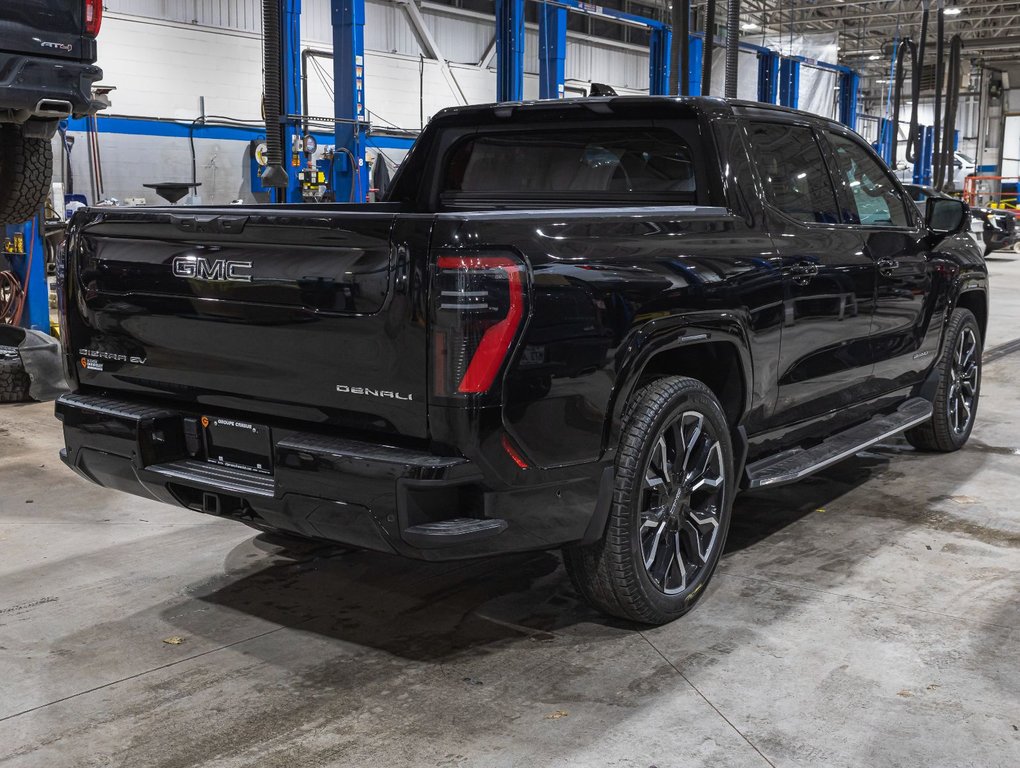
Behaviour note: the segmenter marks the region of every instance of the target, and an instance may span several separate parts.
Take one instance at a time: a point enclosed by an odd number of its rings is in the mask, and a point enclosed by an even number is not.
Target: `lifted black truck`
[[[93,113],[102,106],[92,98],[92,85],[102,77],[102,70],[96,66],[96,38],[102,21],[102,0],[4,0],[0,5],[0,226],[24,222],[36,214],[43,202],[51,180],[53,163],[51,141],[61,119]]]
[[[975,420],[987,305],[987,273],[981,252],[965,230],[968,210],[959,200],[937,200],[923,217],[865,141],[839,124],[794,111],[737,101],[631,97],[457,108],[443,112],[423,132],[381,204],[82,210],[73,218],[62,279],[63,340],[75,390],[56,403],[66,438],[65,463],[93,482],[249,524],[401,555],[438,560],[559,547],[579,593],[606,612],[651,624],[674,620],[698,602],[723,550],[735,492],[790,483],[900,431],[920,450],[952,451],[965,444]]]

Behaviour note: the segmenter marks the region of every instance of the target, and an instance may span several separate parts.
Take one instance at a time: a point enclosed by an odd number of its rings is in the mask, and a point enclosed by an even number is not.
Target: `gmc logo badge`
[[[174,276],[191,279],[214,281],[252,282],[251,270],[253,265],[251,261],[216,259],[211,260],[201,257],[185,256],[174,258],[172,262],[172,272]]]

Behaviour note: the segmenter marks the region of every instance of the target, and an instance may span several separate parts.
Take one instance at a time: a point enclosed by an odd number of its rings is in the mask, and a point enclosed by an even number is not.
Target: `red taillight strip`
[[[464,269],[469,270],[500,269],[507,275],[510,300],[510,304],[505,318],[486,330],[457,389],[458,393],[464,394],[483,393],[489,390],[510,349],[523,317],[523,290],[522,279],[523,265],[518,261],[505,257],[472,256],[468,257],[440,256],[436,265],[441,269]]]
[[[98,35],[102,22],[103,4],[103,0],[85,0],[84,12],[85,14],[85,26],[84,31],[87,36],[94,37]]]

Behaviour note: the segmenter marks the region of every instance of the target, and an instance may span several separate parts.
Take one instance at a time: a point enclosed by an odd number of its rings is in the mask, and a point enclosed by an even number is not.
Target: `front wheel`
[[[594,544],[565,548],[564,561],[572,582],[585,599],[605,613],[649,624],[664,624],[691,610],[702,595],[717,565],[725,543],[735,485],[732,447],[725,416],[714,394],[702,383],[691,378],[671,377],[655,381],[638,392],[627,412],[616,462],[613,500],[604,538]]]
[[[906,432],[907,441],[918,450],[938,452],[951,452],[959,449],[967,442],[974,425],[980,392],[982,355],[982,341],[980,328],[972,312],[960,307],[952,313],[946,333],[943,355],[939,362],[940,376],[933,403],[933,415],[929,421]]]

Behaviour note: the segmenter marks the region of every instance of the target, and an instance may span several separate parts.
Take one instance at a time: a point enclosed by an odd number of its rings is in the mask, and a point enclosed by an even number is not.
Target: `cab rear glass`
[[[472,134],[451,149],[441,174],[440,204],[445,208],[488,203],[519,203],[572,205],[641,204],[696,204],[702,196],[695,150],[684,138],[666,127],[594,127],[578,125],[570,128],[535,129]]]

